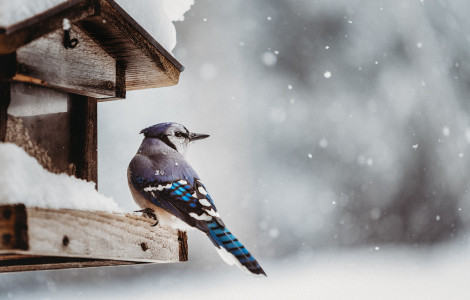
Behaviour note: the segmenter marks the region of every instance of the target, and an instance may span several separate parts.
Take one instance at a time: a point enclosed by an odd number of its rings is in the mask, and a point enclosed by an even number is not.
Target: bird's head
[[[170,147],[174,149],[182,155],[186,153],[187,148],[189,144],[197,140],[203,139],[209,137],[209,135],[205,134],[192,133],[187,130],[186,127],[181,124],[172,122],[168,122],[166,123],[160,123],[149,127],[144,129],[139,132],[144,134],[145,138],[156,138],[162,141]]]

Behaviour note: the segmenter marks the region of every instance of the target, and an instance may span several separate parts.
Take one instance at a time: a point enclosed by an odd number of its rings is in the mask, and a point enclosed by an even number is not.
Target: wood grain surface
[[[137,263],[162,263],[187,261],[187,239],[186,234],[170,228],[152,227],[153,220],[134,214],[114,214],[102,212],[73,210],[63,209],[59,210],[29,207],[22,205],[5,205],[0,207],[0,234],[3,241],[0,245],[0,272],[93,266],[115,265]]]

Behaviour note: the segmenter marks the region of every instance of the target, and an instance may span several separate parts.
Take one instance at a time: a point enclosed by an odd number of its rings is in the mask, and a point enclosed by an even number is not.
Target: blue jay
[[[171,122],[157,124],[142,130],[144,138],[140,147],[128,167],[128,183],[135,202],[142,210],[137,211],[155,219],[156,224],[168,225],[174,228],[185,230],[192,228],[196,228],[207,234],[217,251],[224,261],[231,265],[235,264],[254,274],[267,276],[258,263],[254,258],[240,242],[225,226],[219,215],[212,199],[198,175],[185,159],[185,154],[189,144],[195,141],[209,137],[209,135],[192,133],[187,130],[183,125]]]

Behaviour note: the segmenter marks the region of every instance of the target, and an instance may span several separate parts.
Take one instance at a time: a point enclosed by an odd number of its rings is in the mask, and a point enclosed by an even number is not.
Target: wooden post
[[[16,71],[16,52],[4,55],[0,55],[0,142],[4,142],[6,137],[7,123],[8,118],[7,113],[11,100],[11,84],[6,80],[10,80],[14,75]]]
[[[7,112],[10,102],[11,98],[10,87],[10,83],[0,81],[0,142],[5,142],[7,127],[7,123],[8,117]]]
[[[70,127],[71,133],[70,137],[71,143],[70,160],[75,167],[77,177],[83,179],[97,183],[98,176],[97,171],[97,100],[94,98],[75,95],[70,95]]]
[[[187,261],[189,256],[188,253],[187,233],[188,232],[182,231],[178,231],[179,252],[179,261]]]
[[[125,81],[126,75],[126,68],[123,62],[119,61],[116,61],[116,99],[125,99],[126,97],[126,79]]]

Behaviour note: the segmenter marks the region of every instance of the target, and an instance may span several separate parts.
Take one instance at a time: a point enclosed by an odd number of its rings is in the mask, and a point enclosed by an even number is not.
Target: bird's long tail
[[[208,221],[207,224],[209,230],[207,234],[216,247],[219,254],[225,262],[231,265],[235,264],[241,268],[245,269],[254,274],[267,276],[264,271],[255,259],[248,251],[228,229],[217,221],[213,219],[212,221]]]

